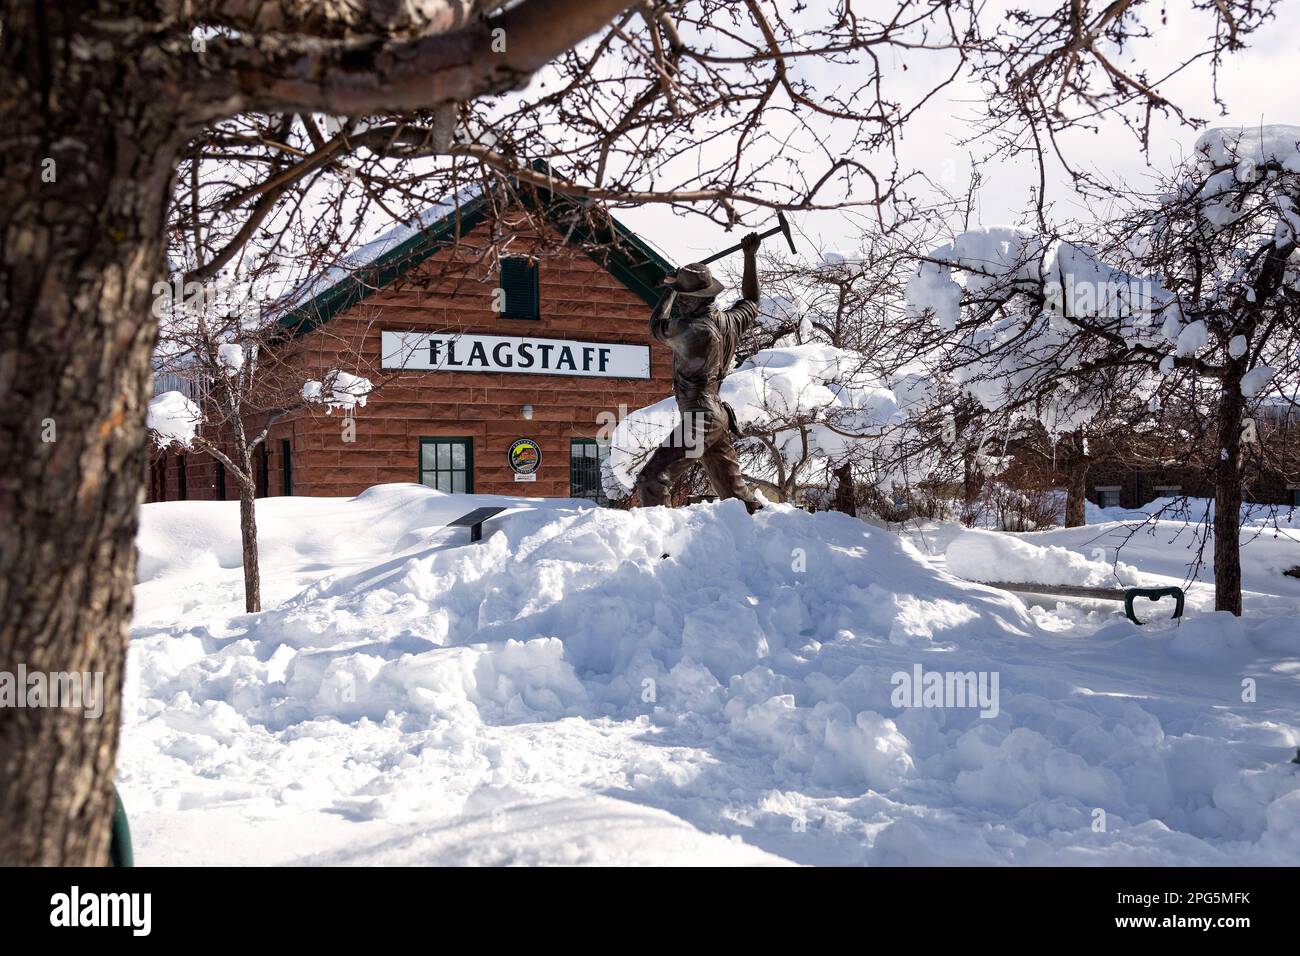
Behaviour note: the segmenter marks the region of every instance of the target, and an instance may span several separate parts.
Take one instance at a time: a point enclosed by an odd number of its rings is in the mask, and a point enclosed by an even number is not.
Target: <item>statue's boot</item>
[[[712,486],[719,499],[738,498],[744,503],[749,514],[753,514],[762,508],[762,503],[755,497],[743,478],[735,449],[728,431],[724,429],[716,436],[703,455],[702,463],[708,475]]]
[[[733,416],[715,409],[708,408],[697,410],[683,410],[680,431],[669,436],[653,453],[638,477],[635,489],[642,506],[668,505],[670,491],[677,478],[696,459],[700,460],[719,499],[738,498],[743,501],[748,512],[752,514],[763,507],[743,479],[731,435],[735,428]]]
[[[652,454],[636,480],[635,490],[641,505],[645,507],[668,505],[670,490],[675,479],[691,462],[686,456],[686,451],[679,443],[673,444],[670,439],[663,444]]]

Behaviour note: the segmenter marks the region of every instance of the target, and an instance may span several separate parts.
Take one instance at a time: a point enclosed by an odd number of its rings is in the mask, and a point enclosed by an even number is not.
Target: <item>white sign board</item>
[[[650,379],[650,346],[466,333],[421,333],[384,331],[381,336],[382,368],[391,369],[484,372]]]

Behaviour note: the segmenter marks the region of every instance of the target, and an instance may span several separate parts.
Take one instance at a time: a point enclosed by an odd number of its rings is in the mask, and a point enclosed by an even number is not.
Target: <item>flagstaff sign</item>
[[[648,346],[525,337],[447,333],[420,333],[384,331],[381,336],[382,368],[390,369],[509,373],[643,379],[650,379],[650,351]]]

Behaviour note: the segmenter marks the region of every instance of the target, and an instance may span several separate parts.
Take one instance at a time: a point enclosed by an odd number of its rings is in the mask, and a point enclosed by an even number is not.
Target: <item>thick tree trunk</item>
[[[164,217],[176,148],[175,99],[143,88],[135,68],[144,54],[72,42],[86,15],[73,4],[20,4],[7,7],[0,56],[0,127],[6,131],[0,149],[0,531],[0,672],[102,674],[103,715],[88,718],[81,708],[0,708],[0,865],[102,864],[107,858],[123,669],[136,563],[135,534],[146,469],[144,413],[150,386],[150,356],[156,332],[150,309],[150,286],[163,272]]]
[[[1072,460],[1068,473],[1068,480],[1066,492],[1065,519],[1065,527],[1080,527],[1086,525],[1086,491],[1090,462],[1086,456],[1078,455]]]
[[[966,452],[963,456],[963,510],[961,518],[963,524],[970,526],[974,524],[981,487],[981,476],[974,455]]]
[[[257,535],[255,511],[255,486],[252,481],[246,482],[240,481],[240,522],[245,590],[245,603],[247,612],[261,611],[260,590],[260,573],[258,559]],[[252,479],[252,469],[246,464],[246,474]]]
[[[1241,461],[1241,428],[1245,404],[1241,391],[1241,370],[1238,362],[1232,362],[1222,384],[1218,422],[1219,452],[1215,485],[1214,544],[1215,608],[1241,616],[1242,610],[1240,546],[1240,510],[1242,502]]]
[[[834,500],[834,508],[838,511],[853,516],[857,516],[857,504],[856,491],[850,463],[846,463],[834,472],[837,482]]]

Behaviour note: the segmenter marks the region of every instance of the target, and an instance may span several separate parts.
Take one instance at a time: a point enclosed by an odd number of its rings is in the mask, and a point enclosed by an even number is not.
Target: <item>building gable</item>
[[[290,339],[315,328],[386,287],[493,216],[491,196],[479,193],[383,252],[307,300],[289,309],[278,321]],[[608,213],[601,213],[597,226],[573,198],[548,189],[526,188],[518,191],[525,205],[553,225],[566,242],[580,248],[646,304],[653,306],[660,300],[662,279],[676,268]]]

